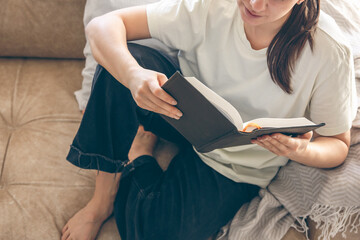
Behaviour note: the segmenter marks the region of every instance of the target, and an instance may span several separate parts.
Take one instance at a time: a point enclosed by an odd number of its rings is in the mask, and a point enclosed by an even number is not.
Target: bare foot
[[[62,231],[62,235],[61,240],[94,240],[102,224],[111,214],[113,210],[113,202],[105,200],[98,196],[103,196],[101,190],[104,187],[99,187],[100,194],[96,194],[97,190],[95,190],[94,196],[86,206],[75,214],[67,223],[64,227]],[[132,161],[138,157],[144,155],[153,155],[153,150],[157,141],[157,136],[156,136],[150,132],[144,130],[143,126],[140,126],[132,144],[131,148],[128,155],[130,161]],[[109,195],[114,195],[112,199],[113,199],[116,193],[115,191],[114,193]],[[106,193],[106,195],[110,193]]]
[[[113,205],[111,204],[108,205],[108,209],[104,208],[105,204],[97,204],[93,198],[86,206],[75,214],[67,223],[62,230],[62,235],[61,240],[93,240],[95,239],[100,228],[102,224],[111,214],[113,210]]]
[[[134,160],[140,156],[147,155],[153,156],[153,151],[158,139],[157,136],[150,132],[144,130],[143,126],[139,125],[138,131],[134,139],[128,155],[130,162]]]

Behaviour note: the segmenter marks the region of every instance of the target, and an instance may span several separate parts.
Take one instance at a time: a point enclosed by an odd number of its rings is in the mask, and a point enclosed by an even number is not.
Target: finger
[[[175,107],[163,101],[156,96],[151,92],[150,88],[143,88],[141,93],[137,95],[137,101],[139,106],[142,107],[141,105],[147,105],[151,111],[163,114],[164,115],[174,118],[179,119],[182,115],[181,111]]]
[[[252,142],[264,148],[265,149],[266,149],[273,153],[277,155],[277,153],[273,151],[273,150],[268,148],[268,146],[267,146],[262,142],[258,140],[253,140]]]
[[[265,146],[265,148],[274,153],[278,155],[282,154],[281,153],[281,149],[278,148],[280,147],[271,143],[271,140],[268,139],[271,137],[267,136],[267,138],[264,138],[259,141]]]
[[[176,105],[177,103],[175,99],[169,95],[166,91],[161,88],[159,84],[161,84],[162,83],[151,82],[149,82],[149,86],[151,93],[163,101],[171,105]],[[159,78],[160,80],[161,78],[163,82],[165,77],[165,83],[167,79],[166,76],[159,74],[158,77],[158,81],[160,82]]]
[[[145,85],[140,89],[136,93],[133,97],[138,106],[142,108],[168,116],[173,118],[178,119],[182,116],[182,114],[180,110],[164,101],[158,97],[159,96],[154,95],[154,89],[159,89],[155,91],[155,92],[160,91],[165,92],[163,93],[167,94],[163,89],[159,87],[157,83],[152,82],[147,84],[149,85]]]
[[[68,228],[68,224],[67,224],[63,227],[62,231],[62,235]]]
[[[147,110],[152,112],[156,112],[155,105],[147,98],[142,98],[140,102],[139,100],[139,103],[137,103],[139,107]]]
[[[69,238],[70,234],[70,232],[68,228],[63,235],[62,234],[61,240],[67,240]]]
[[[294,145],[293,148],[291,148],[287,145],[286,145],[282,142],[277,139],[277,136],[270,136],[268,142],[272,144],[274,146],[279,150],[279,155],[286,156],[291,152],[294,151],[295,147]]]
[[[282,155],[282,150],[280,146],[283,146],[284,148],[284,145],[280,144],[277,142],[273,142],[272,138],[269,136],[263,136],[259,138],[259,142],[267,149],[272,152],[278,155]],[[280,145],[276,145],[276,143],[278,144]],[[286,150],[285,148],[284,150]]]
[[[162,86],[166,81],[167,83],[168,79],[165,74],[158,73],[157,78],[160,86]]]
[[[297,147],[296,140],[295,142],[294,138],[280,133],[275,133],[277,134],[272,134],[271,137],[272,138],[282,144],[286,146],[287,147],[292,149]]]
[[[150,95],[149,98],[150,101],[157,106],[162,109],[166,112],[167,112],[172,115],[176,115],[176,116],[180,117],[182,116],[182,112],[180,110],[173,106],[163,101],[156,96],[154,95]]]
[[[143,108],[144,108],[153,112],[159,113],[167,116],[178,120],[180,117],[173,113],[168,111],[167,110],[160,107],[150,99],[148,98],[144,98],[142,101],[142,106],[139,106]],[[156,97],[155,98],[156,100]]]
[[[309,132],[303,134],[298,136],[298,137],[302,139],[311,140],[311,139],[313,135],[313,131],[309,131]]]

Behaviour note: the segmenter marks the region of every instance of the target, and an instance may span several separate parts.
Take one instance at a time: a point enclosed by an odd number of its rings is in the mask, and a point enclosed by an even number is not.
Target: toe
[[[70,236],[70,232],[68,228],[62,235],[61,240],[68,240]]]
[[[68,224],[67,224],[63,227],[62,232],[63,235],[68,228]]]
[[[138,131],[136,132],[141,133],[145,132],[145,130],[143,126],[144,125],[139,125],[138,130]]]

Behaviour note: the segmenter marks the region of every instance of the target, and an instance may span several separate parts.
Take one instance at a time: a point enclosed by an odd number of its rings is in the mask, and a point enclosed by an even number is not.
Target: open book
[[[194,77],[183,77],[178,71],[161,87],[177,101],[177,108],[184,114],[179,120],[173,119],[163,115],[161,116],[176,129],[200,152],[208,152],[218,148],[222,148],[242,145],[251,144],[251,140],[260,136],[275,133],[281,133],[292,136],[305,133],[325,125],[324,123],[316,124],[305,118],[260,118],[244,123],[238,111],[228,102]]]

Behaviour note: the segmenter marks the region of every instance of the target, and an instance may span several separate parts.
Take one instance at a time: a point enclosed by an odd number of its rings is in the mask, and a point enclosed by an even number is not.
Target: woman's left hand
[[[252,143],[257,144],[267,149],[275,154],[280,156],[284,156],[290,159],[295,159],[303,155],[306,151],[309,143],[313,135],[312,131],[296,137],[291,137],[280,133],[276,133],[271,135],[266,135],[259,137],[256,139],[252,140]]]

